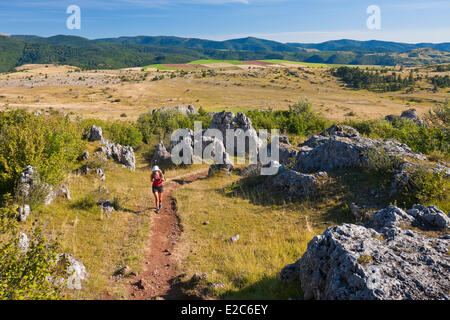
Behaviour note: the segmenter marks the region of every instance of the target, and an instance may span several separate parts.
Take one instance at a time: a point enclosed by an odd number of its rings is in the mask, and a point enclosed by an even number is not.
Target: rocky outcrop
[[[76,260],[73,256],[69,254],[64,253],[58,255],[56,262],[60,269],[64,271],[65,275],[64,278],[67,280],[65,281],[67,288],[72,290],[74,289],[78,290],[82,289],[82,281],[87,280],[88,274],[84,265],[81,261]]]
[[[415,109],[410,109],[403,111],[399,118],[399,116],[391,115],[385,116],[385,120],[392,122],[398,119],[407,119],[412,121],[418,125],[421,126],[427,127],[427,125],[424,121],[420,119],[419,115]]]
[[[160,141],[156,147],[153,156],[151,160],[152,165],[165,166],[170,165],[171,163],[171,155],[167,150],[164,145],[163,141]]]
[[[298,150],[297,150],[289,143],[289,139],[285,136],[281,136],[280,138],[279,136],[279,160],[278,162],[283,165],[288,165],[291,161],[293,162],[298,154]],[[267,153],[268,157],[272,157],[272,143],[267,144]]]
[[[45,205],[49,205],[53,200],[55,196],[52,186],[44,182],[40,179],[38,171],[33,167],[29,165],[21,172],[17,183],[15,195],[22,203],[29,203],[35,201],[43,201]]]
[[[314,237],[308,245],[307,251],[296,263],[287,266],[280,272],[279,279],[287,282],[300,279],[305,298],[340,300],[357,299],[397,300],[404,299],[450,299],[450,257],[448,253],[450,239],[449,235],[437,237],[429,236],[422,232],[410,230],[411,226],[420,225],[424,221],[430,221],[434,227],[443,226],[441,211],[436,208],[417,206],[406,212],[394,206],[390,206],[373,214],[372,218],[365,224],[344,224],[329,228],[321,235]],[[448,230],[447,221],[446,226],[443,230]]]
[[[18,238],[18,247],[21,252],[24,253],[28,252],[30,241],[29,237],[24,233],[20,232]]]
[[[165,107],[158,109],[154,109],[152,112],[153,116],[154,115],[157,113],[164,113],[177,112],[182,114],[186,116],[190,114],[196,114],[195,106],[191,105],[190,104],[187,108],[182,106],[169,107]]]
[[[98,127],[94,125],[92,125],[88,134],[88,141],[92,142],[96,141],[100,141],[102,142],[104,141],[102,129],[101,127]]]
[[[107,218],[110,218],[111,214],[115,209],[114,210],[114,205],[108,200],[102,200],[104,201],[99,201],[97,204],[105,214]]]
[[[27,218],[30,214],[31,213],[31,209],[29,205],[25,204],[26,205],[20,206],[17,208],[17,212],[16,217],[19,222],[25,222]]]
[[[236,116],[233,112],[229,112],[223,111],[214,115],[210,124],[210,129],[217,129],[222,132],[223,138],[223,144],[227,146],[226,130],[230,129],[234,130],[241,129],[248,137],[248,138],[245,144],[245,152],[249,152],[251,146],[255,146],[259,149],[263,144],[257,134],[256,130],[253,128],[251,120],[244,114],[239,111]],[[235,145],[234,150],[227,150],[228,153],[236,153],[237,149],[237,142],[235,137]]]
[[[356,130],[352,128],[344,126],[335,126],[330,128],[320,135],[313,136],[301,146],[300,150],[297,157],[297,163],[294,169],[300,172],[307,172],[326,171],[345,168],[367,166],[367,156],[369,152],[377,152],[401,158],[413,158],[419,160],[426,160],[425,156],[419,153],[415,153],[406,145],[393,140],[386,140],[382,141],[363,137],[359,137]],[[327,134],[333,134],[328,137]]]
[[[135,170],[135,156],[133,148],[129,146],[123,146],[117,143],[113,143],[106,140],[104,145],[99,148],[99,151],[103,152],[107,157],[109,159],[113,159],[117,162],[121,164],[125,167],[133,171]]]
[[[281,170],[278,174],[274,176],[269,176],[269,183],[272,187],[279,188],[284,191],[284,194],[286,194],[288,199],[297,198],[314,195],[321,186],[326,183],[327,179],[326,173],[316,174],[305,174],[301,173],[291,170]]]
[[[445,213],[435,206],[431,206],[425,207],[421,205],[415,204],[413,208],[407,211],[407,213],[415,218],[415,222],[417,223],[419,227],[426,228],[442,230],[449,229],[450,227],[450,218]]]

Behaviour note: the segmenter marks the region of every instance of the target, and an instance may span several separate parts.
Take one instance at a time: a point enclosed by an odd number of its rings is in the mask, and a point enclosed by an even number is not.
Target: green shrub
[[[413,151],[428,154],[432,153],[434,151],[438,151],[450,157],[449,143],[450,145],[450,132],[446,131],[434,126],[426,127],[420,126],[409,120],[399,118],[391,122],[384,120],[368,120],[359,122],[357,121],[346,121],[345,124],[352,126],[362,134],[371,138],[386,139],[394,139],[400,142],[407,144]]]
[[[41,116],[37,117],[23,110],[0,111],[0,195],[12,191],[21,171],[28,165],[36,167],[43,181],[52,184],[59,183],[68,169],[72,169],[74,164],[84,148],[84,143],[81,139],[81,135],[76,123],[61,115]]]
[[[385,177],[388,179],[392,179],[392,176],[398,172],[401,165],[404,161],[398,157],[389,155],[384,152],[374,150],[370,150],[364,153],[365,163],[366,167],[371,174],[378,177]]]
[[[137,121],[137,125],[143,136],[144,142],[150,144],[151,141],[158,140],[162,140],[173,133],[172,132],[178,129],[185,128],[194,129],[194,121],[201,121],[204,128],[208,128],[212,118],[202,113],[186,115],[179,111],[175,110],[170,111],[162,112],[156,112],[155,114],[149,113],[142,114]]]
[[[408,182],[398,194],[397,199],[404,204],[404,206],[408,208],[415,204],[422,204],[426,205],[431,204],[435,204],[438,202],[448,202],[449,196],[450,180],[446,178],[444,172],[435,172],[422,166],[411,170],[408,174],[409,177]]]
[[[89,131],[92,125],[95,125],[101,127],[103,132],[104,137],[115,143],[118,143],[124,146],[127,145],[132,147],[136,149],[142,145],[143,140],[143,136],[139,129],[135,125],[134,123],[125,121],[108,121],[97,119],[87,119],[83,120],[80,120],[80,124],[84,137],[87,137]]]
[[[54,277],[58,275],[56,264],[57,251],[59,247],[57,242],[50,242],[46,240],[40,228],[33,225],[29,241],[28,250],[25,251],[20,245],[18,231],[18,225],[15,217],[16,207],[12,203],[12,197],[8,194],[5,198],[5,206],[0,208],[0,300],[18,300],[29,299],[33,300],[54,299],[59,299],[63,297],[61,287],[57,287],[49,281],[49,277]]]
[[[80,199],[73,204],[74,207],[84,210],[88,211],[93,209],[97,207],[97,200],[94,196],[93,194],[89,193],[84,197]]]
[[[289,111],[256,111],[248,112],[247,114],[252,121],[252,123],[256,130],[261,129],[278,129],[283,133],[289,133],[302,136],[308,136],[308,135],[320,132],[326,129],[329,124],[326,120],[313,109],[310,100],[305,99],[291,106]]]
[[[53,277],[57,275],[56,268],[56,261],[58,245],[56,242],[50,244],[42,234],[39,228],[35,228],[31,237],[28,250],[25,252],[19,247],[19,238],[15,235],[8,241],[3,244],[0,248],[0,300],[38,300],[61,299],[62,295],[61,289],[50,282],[49,277]]]

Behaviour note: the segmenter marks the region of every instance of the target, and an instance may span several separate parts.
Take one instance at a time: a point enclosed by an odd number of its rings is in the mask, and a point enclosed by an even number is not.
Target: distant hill
[[[407,52],[416,49],[427,48],[450,52],[450,43],[442,43],[438,44],[426,43],[411,44],[405,43],[390,42],[373,40],[369,41],[362,41],[343,39],[314,44],[300,43],[289,43],[287,44],[302,49],[316,49],[322,51],[342,51],[386,53],[393,52]]]
[[[233,60],[253,60],[276,59],[289,60],[303,62],[315,62],[335,64],[374,65],[394,65],[398,64],[411,65],[442,63],[450,63],[450,43],[434,44],[412,44],[378,41],[365,41],[345,40],[329,41],[318,44],[283,43],[251,37],[222,41],[164,36],[145,36],[110,38],[91,40],[82,37],[62,35],[53,36],[48,38],[30,35],[13,35],[9,37],[0,35],[0,72],[9,71],[20,65],[32,63],[43,63],[68,64],[87,69],[111,69],[142,66],[153,64],[170,63],[184,63],[195,60],[204,59]]]

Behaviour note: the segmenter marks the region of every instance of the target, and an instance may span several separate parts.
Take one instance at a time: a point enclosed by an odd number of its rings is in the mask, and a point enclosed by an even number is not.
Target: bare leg
[[[159,207],[159,200],[158,193],[156,192],[154,193],[153,193],[155,200],[155,208],[158,209]]]
[[[162,205],[162,193],[158,193],[159,199],[159,205]]]

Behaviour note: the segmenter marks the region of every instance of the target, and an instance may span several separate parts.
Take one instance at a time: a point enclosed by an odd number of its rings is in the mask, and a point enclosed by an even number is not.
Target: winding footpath
[[[134,300],[147,300],[186,299],[177,285],[177,278],[181,274],[179,262],[173,253],[182,233],[182,227],[177,212],[176,202],[172,196],[173,192],[185,184],[194,182],[207,176],[207,170],[203,169],[181,176],[170,179],[166,182],[163,197],[163,207],[159,214],[154,213],[153,209],[150,211],[152,215],[151,233],[149,237],[149,243],[146,252],[145,266],[140,274],[130,279],[129,288],[129,299]]]

